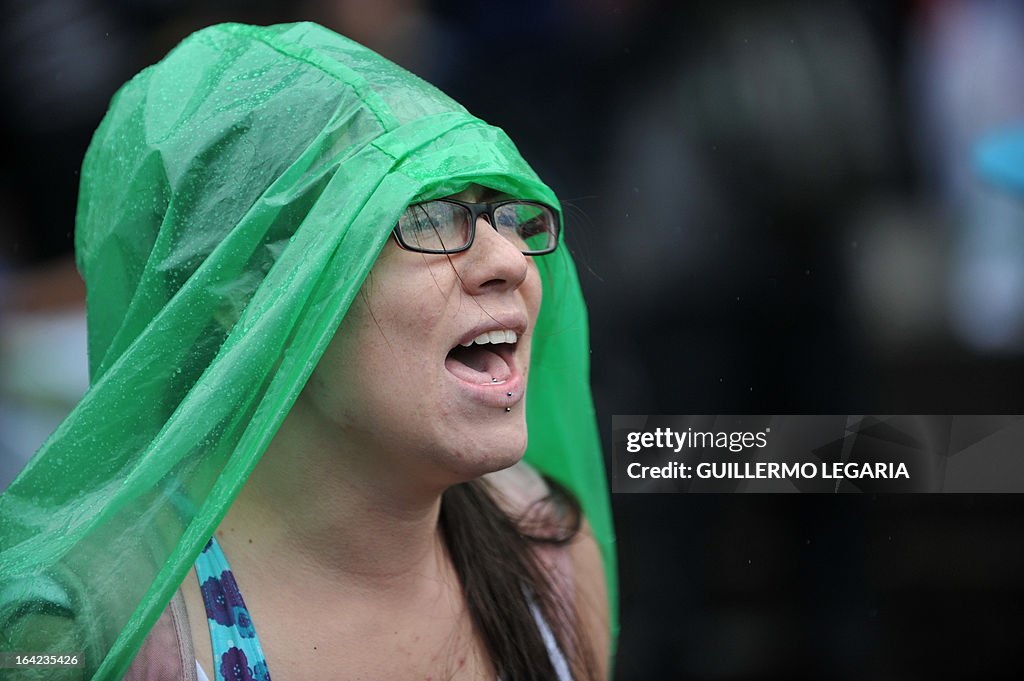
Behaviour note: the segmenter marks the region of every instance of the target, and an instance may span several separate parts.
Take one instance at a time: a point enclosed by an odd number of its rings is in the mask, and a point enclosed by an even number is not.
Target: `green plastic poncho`
[[[253,469],[328,344],[406,204],[456,193],[472,183],[558,206],[554,193],[542,183],[501,130],[483,123],[438,90],[358,44],[311,23],[268,27],[218,25],[193,34],[159,63],[137,75],[117,93],[89,148],[82,171],[76,238],[78,265],[87,283],[91,386],[85,397],[0,499],[0,623],[3,651],[84,652],[87,673],[118,680]],[[578,494],[603,551],[613,605],[616,601],[610,512],[589,387],[589,354],[586,313],[571,257],[563,247],[541,263],[545,297],[534,338],[527,416],[530,436],[527,460]]]

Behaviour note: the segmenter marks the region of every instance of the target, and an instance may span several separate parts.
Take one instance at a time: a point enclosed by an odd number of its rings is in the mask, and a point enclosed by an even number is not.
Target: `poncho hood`
[[[79,651],[99,679],[118,679],[260,458],[335,332],[405,205],[455,193],[472,183],[558,206],[554,193],[534,174],[504,132],[481,121],[435,88],[369,50],[312,23],[261,28],[227,23],[199,31],[120,89],[93,140],[83,165],[76,231],[77,262],[87,284],[91,387],[81,402],[0,499],[0,637],[4,650]],[[572,261],[564,246],[543,260],[544,302],[534,336],[527,416],[530,438],[527,460],[578,494],[603,551],[614,605],[614,557],[605,479],[591,400],[586,313]]]

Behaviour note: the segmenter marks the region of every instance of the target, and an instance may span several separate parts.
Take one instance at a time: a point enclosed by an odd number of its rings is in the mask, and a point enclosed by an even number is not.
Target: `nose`
[[[524,255],[514,244],[497,232],[483,215],[477,219],[473,244],[468,250],[458,256],[457,268],[465,290],[473,295],[490,291],[515,290],[526,280],[529,266],[528,256]]]

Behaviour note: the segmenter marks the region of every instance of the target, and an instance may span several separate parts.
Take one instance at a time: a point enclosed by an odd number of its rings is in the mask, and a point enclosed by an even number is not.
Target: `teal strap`
[[[271,681],[266,660],[253,623],[226,558],[215,539],[211,538],[195,563],[198,578],[206,610],[211,636],[215,681]]]

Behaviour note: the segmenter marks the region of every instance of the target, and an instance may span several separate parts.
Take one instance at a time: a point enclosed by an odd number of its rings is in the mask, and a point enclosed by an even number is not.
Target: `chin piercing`
[[[512,392],[508,392],[505,394],[509,397],[512,397],[513,395],[513,393]]]

